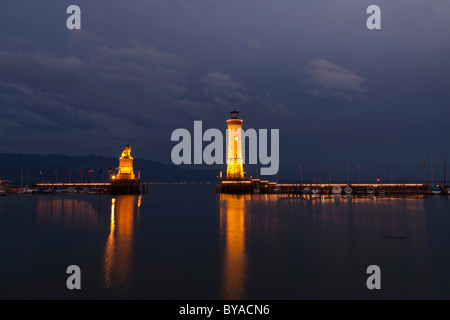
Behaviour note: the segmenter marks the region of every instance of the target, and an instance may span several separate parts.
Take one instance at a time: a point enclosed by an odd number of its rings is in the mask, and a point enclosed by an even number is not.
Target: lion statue
[[[131,149],[130,145],[126,145],[122,153],[121,158],[126,158],[130,159],[131,157],[131,153],[130,155]]]

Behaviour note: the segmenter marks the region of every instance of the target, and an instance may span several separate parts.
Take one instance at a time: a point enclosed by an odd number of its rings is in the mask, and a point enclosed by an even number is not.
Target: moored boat
[[[365,189],[362,187],[357,187],[356,189],[356,193],[359,194],[364,194],[365,193]]]
[[[430,190],[432,194],[436,194],[437,195],[441,193],[442,192],[440,188],[437,186],[432,186],[429,188],[429,192]]]
[[[5,191],[0,189],[0,196],[6,196],[6,192]]]
[[[370,194],[374,194],[375,192],[375,191],[374,187],[368,187],[366,190],[367,193]]]
[[[344,189],[344,191],[346,194],[350,194],[354,191],[353,190],[350,186],[346,186]]]
[[[100,193],[100,189],[92,187],[90,188],[88,188],[86,193],[91,194],[98,194]]]
[[[306,187],[303,189],[303,193],[309,193],[310,192],[310,188],[308,187]]]
[[[320,193],[320,189],[318,188],[313,188],[312,191],[313,194],[319,194]]]
[[[339,186],[333,186],[332,191],[333,194],[341,194],[342,192],[342,188]]]
[[[78,193],[82,193],[83,194],[87,193],[87,189],[88,191],[87,187],[82,187],[84,188],[79,188],[78,191]]]
[[[77,193],[77,191],[75,187],[69,187],[67,192],[70,193]]]
[[[40,188],[39,189],[35,189],[31,192],[34,194],[53,194],[54,192],[54,190],[50,188],[46,189]]]

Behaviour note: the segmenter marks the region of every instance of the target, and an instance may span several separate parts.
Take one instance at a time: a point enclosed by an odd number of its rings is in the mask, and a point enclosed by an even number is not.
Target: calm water
[[[33,195],[0,197],[0,299],[19,298],[46,299],[65,298],[202,299],[406,299],[450,298],[450,198],[446,196],[422,199],[410,198],[305,197],[290,200],[274,195],[239,196],[225,195],[217,196],[213,185],[152,185],[149,194],[144,196],[72,195]],[[70,291],[66,287],[66,268],[73,263],[81,268],[81,290]],[[381,290],[368,291],[366,268],[374,264],[381,268]]]

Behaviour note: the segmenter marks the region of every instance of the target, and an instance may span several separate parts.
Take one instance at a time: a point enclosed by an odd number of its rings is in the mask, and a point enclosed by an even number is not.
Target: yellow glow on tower
[[[243,165],[242,152],[242,142],[241,138],[242,126],[242,120],[238,118],[239,112],[233,110],[231,113],[231,118],[227,120],[228,143],[227,158],[227,179],[243,179],[244,177]]]
[[[135,179],[135,176],[133,170],[133,159],[130,154],[131,150],[131,149],[130,145],[127,145],[124,149],[121,156],[119,160],[119,170],[117,176],[114,178],[119,180],[126,179]]]

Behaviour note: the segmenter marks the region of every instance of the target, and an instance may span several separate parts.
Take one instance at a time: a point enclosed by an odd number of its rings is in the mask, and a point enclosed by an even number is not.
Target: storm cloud
[[[449,138],[450,64],[450,19],[450,3],[445,1],[336,1],[328,0],[312,1],[264,0],[236,1],[175,1],[86,1],[19,1],[5,0],[0,13],[0,152],[41,153],[59,153],[71,155],[100,154],[115,157],[124,145],[131,144],[137,156],[170,164],[171,132],[178,128],[191,129],[194,120],[202,120],[205,127],[225,128],[225,122],[234,106],[240,111],[246,128],[280,129],[280,176],[292,177],[298,175],[298,165],[302,162],[306,179],[312,178],[314,154],[320,166],[331,164],[338,178],[344,171],[347,157],[353,169],[358,162],[380,174],[393,161],[399,177],[406,179],[422,178],[422,164],[432,148],[438,176],[445,142]],[[66,29],[66,8],[71,4],[79,4],[82,14],[82,30]],[[366,8],[372,4],[380,5],[382,14],[382,30],[366,29]]]
[[[322,59],[313,60],[308,63],[308,68],[307,70],[309,77],[308,81],[315,87],[311,93],[315,95],[326,97],[342,98],[350,100],[354,100],[352,95],[355,93],[360,93],[364,91],[363,85],[366,80],[365,79],[342,67],[331,63]]]

